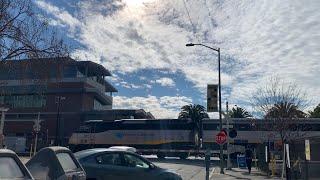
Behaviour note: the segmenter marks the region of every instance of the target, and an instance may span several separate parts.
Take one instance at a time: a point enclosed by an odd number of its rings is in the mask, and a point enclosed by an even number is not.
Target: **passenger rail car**
[[[203,120],[202,127],[203,134],[194,130],[194,125],[190,120],[182,119],[136,120],[136,118],[131,120],[102,121],[98,120],[86,122],[79,130],[73,133],[69,141],[70,147],[77,151],[83,149],[94,147],[106,147],[122,145],[135,147],[141,154],[158,154],[158,156],[163,156],[167,154],[181,155],[185,158],[189,154],[203,154],[205,149],[210,148],[214,154],[218,152],[219,146],[215,142],[215,137],[219,130],[219,120],[215,119],[209,119]],[[280,140],[278,133],[266,128],[268,123],[264,120],[242,119],[230,119],[229,128],[237,130],[237,136],[229,139],[231,146],[231,152],[239,152],[244,150],[244,145],[250,144],[253,145],[269,141],[275,142]],[[301,131],[301,136],[320,136],[320,119],[304,119],[298,122],[305,127]],[[226,124],[222,126],[226,129]]]

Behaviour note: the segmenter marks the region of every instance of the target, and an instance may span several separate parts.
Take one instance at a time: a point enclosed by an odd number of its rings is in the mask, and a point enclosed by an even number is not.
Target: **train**
[[[200,130],[195,130],[195,124],[189,119],[123,119],[113,121],[93,120],[87,121],[76,131],[72,134],[69,140],[69,147],[76,151],[91,148],[96,148],[116,146],[128,146],[136,148],[139,153],[145,155],[154,154],[161,158],[168,156],[174,156],[184,159],[191,155],[203,155],[207,149],[210,149],[212,154],[218,154],[220,147],[216,142],[215,138],[219,131],[219,119],[203,119]],[[268,129],[262,129],[257,127],[266,127],[267,121],[252,119],[235,119],[230,119],[227,127],[225,120],[223,118],[223,128],[235,131],[236,135],[234,138],[228,137],[229,144],[228,148],[230,154],[236,154],[244,152],[245,147],[249,145],[253,147],[258,144],[272,141],[273,143],[279,141],[280,137],[279,133]],[[304,136],[320,136],[320,119],[305,119],[298,122],[308,128],[304,129]],[[225,154],[228,145],[224,144],[223,147]]]

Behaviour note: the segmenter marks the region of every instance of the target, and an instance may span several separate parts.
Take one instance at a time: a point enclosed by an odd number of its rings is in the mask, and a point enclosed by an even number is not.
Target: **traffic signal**
[[[237,135],[237,131],[234,129],[233,129],[229,131],[229,137],[231,138],[235,138]]]

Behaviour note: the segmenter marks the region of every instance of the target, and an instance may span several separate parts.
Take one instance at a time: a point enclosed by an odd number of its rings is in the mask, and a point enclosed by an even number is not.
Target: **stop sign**
[[[227,136],[225,133],[225,132],[222,131],[220,132],[216,135],[216,143],[221,144],[225,143]]]

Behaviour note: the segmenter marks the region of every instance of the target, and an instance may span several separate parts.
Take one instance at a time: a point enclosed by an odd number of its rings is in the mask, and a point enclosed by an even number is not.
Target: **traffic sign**
[[[216,138],[216,143],[218,144],[222,144],[226,142],[227,136],[225,132],[222,131],[217,134],[215,140]]]

